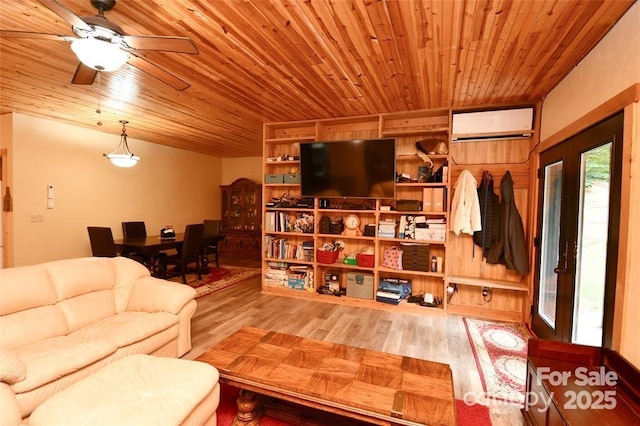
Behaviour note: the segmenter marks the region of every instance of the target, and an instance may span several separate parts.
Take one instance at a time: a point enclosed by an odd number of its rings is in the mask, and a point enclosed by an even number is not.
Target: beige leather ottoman
[[[56,425],[90,426],[105,425],[217,425],[216,411],[219,401],[220,391],[218,371],[212,366],[201,362],[144,355],[133,355],[114,362],[88,377],[81,380],[55,395],[36,408],[29,419],[29,425],[33,426]]]

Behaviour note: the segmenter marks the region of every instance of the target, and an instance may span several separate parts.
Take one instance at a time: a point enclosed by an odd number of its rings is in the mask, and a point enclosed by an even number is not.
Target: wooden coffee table
[[[259,410],[255,393],[375,424],[424,425],[455,425],[457,421],[451,369],[445,364],[395,355],[253,328],[243,328],[197,358],[216,367],[220,373],[220,381],[242,389],[238,401],[238,413],[234,425],[258,424]]]

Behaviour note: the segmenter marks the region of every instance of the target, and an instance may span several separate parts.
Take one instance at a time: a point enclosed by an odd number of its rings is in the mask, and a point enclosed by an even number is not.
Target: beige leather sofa
[[[191,350],[190,321],[196,307],[195,290],[188,286],[151,277],[145,266],[127,258],[84,258],[56,261],[37,265],[0,270],[0,417],[0,425],[17,424],[25,420],[36,407],[49,397],[116,360],[132,354],[148,354],[167,357],[178,357]]]

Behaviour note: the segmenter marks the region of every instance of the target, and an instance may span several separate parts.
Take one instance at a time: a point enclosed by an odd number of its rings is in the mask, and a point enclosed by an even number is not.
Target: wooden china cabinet
[[[221,203],[222,209],[222,224],[221,231],[225,238],[220,247],[222,253],[241,253],[247,256],[259,258],[261,254],[261,223],[262,191],[261,184],[246,178],[239,178],[229,185],[221,185],[222,197]]]

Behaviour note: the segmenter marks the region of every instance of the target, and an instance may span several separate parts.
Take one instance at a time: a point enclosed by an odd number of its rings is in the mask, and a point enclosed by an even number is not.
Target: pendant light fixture
[[[130,152],[127,141],[126,129],[125,125],[129,122],[125,120],[121,120],[118,122],[122,123],[122,130],[120,143],[114,151],[108,154],[102,154],[110,160],[113,165],[120,167],[126,168],[135,166],[140,159],[140,157],[135,155]]]

